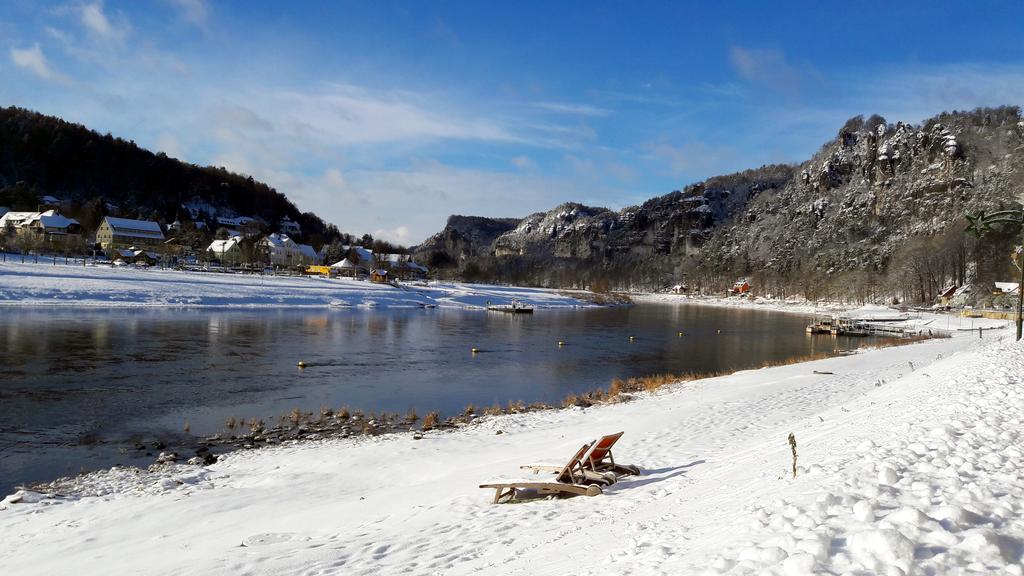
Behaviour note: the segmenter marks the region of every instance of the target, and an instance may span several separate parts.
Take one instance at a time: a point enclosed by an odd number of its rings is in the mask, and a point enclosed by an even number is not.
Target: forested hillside
[[[323,244],[339,237],[339,230],[312,213],[303,213],[282,193],[263,183],[218,167],[200,167],[142,149],[133,142],[91,130],[84,126],[16,107],[0,108],[0,205],[15,210],[36,210],[43,195],[62,199],[63,212],[79,219],[87,230],[95,229],[102,217],[113,210],[122,216],[157,220],[166,224],[183,217],[181,204],[191,202],[208,205],[223,217],[248,216],[273,224],[286,217],[299,223],[307,243]]]

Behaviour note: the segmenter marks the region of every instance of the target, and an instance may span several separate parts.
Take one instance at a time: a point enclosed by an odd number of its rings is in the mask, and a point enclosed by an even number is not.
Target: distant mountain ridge
[[[890,124],[879,116],[851,118],[812,158],[797,165],[773,165],[708,179],[619,212],[569,202],[526,218],[489,242],[487,235],[456,253],[436,254],[445,248],[428,242],[417,247],[417,256],[452,263],[446,272],[475,279],[520,282],[552,286],[582,286],[597,281],[618,287],[661,288],[682,281],[707,290],[722,290],[738,277],[751,277],[756,286],[781,294],[858,296],[888,291],[902,298],[929,300],[946,284],[989,280],[1010,275],[1007,251],[1016,231],[1003,231],[977,241],[963,235],[963,216],[977,210],[1016,206],[1024,186],[1024,122],[1016,105],[941,114],[916,126],[901,122]]]

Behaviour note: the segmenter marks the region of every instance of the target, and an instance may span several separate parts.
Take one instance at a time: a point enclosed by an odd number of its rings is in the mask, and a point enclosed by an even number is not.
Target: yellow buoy
[[[683,332],[679,331],[681,332],[678,332],[678,337],[682,337],[683,336]]]
[[[635,337],[634,336],[630,336],[629,339],[630,341],[634,341],[635,339]]]
[[[297,365],[299,369],[304,368],[307,366],[305,362],[303,361],[299,361]]]
[[[471,351],[472,354],[475,354],[479,352],[480,351],[476,348],[472,348]]]
[[[717,331],[718,335],[719,333],[720,335],[721,331],[719,328]]]
[[[561,347],[565,345],[565,342],[563,341],[559,341],[558,344],[559,347]]]

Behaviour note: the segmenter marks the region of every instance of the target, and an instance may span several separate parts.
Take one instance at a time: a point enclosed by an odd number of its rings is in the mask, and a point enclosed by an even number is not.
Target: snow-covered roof
[[[425,273],[429,270],[426,267],[414,262],[409,255],[401,254],[387,254],[383,257],[390,267],[404,267],[411,270],[416,270]]]
[[[104,219],[115,235],[120,236],[145,238],[160,239],[164,238],[163,233],[158,223],[152,221],[117,218],[108,216]]]
[[[254,222],[254,218],[242,216],[234,218],[218,217],[217,220],[218,224],[225,226],[242,226],[250,222]]]
[[[374,265],[375,260],[371,251],[361,246],[343,246],[343,251],[347,252],[354,249],[360,260],[360,264],[367,265]]]
[[[4,227],[9,225],[14,226],[20,226],[25,222],[38,217],[40,213],[36,212],[6,212],[0,219],[0,227]]]
[[[39,219],[42,225],[46,228],[54,228],[65,229],[73,225],[77,225],[80,223],[75,219],[67,218],[51,209],[39,215]]]
[[[275,233],[269,235],[265,238],[265,242],[268,246],[276,248],[283,248],[296,245],[294,241],[289,238],[286,234],[281,234]]]
[[[317,254],[315,250],[312,246],[303,244],[298,244],[296,247],[300,253],[309,258],[314,260],[317,258]]]
[[[9,225],[17,227],[28,225],[34,222],[38,221],[46,228],[66,229],[70,226],[79,224],[77,220],[64,217],[52,209],[44,212],[6,212],[0,219],[0,227],[5,227]]]
[[[1011,282],[995,282],[994,284],[996,289],[997,289],[1004,293],[1012,293],[1017,291],[1019,283]]]
[[[224,240],[214,240],[206,250],[221,254],[225,253],[235,246],[238,245],[241,240],[241,236],[233,236]]]
[[[346,258],[329,266],[332,268],[347,269],[355,269],[358,267],[352,262]]]

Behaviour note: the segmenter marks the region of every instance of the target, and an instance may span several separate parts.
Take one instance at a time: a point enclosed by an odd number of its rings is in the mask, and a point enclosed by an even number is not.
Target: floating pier
[[[863,337],[874,336],[896,338],[902,338],[916,335],[920,331],[904,324],[909,317],[895,310],[864,311],[862,310],[848,314],[826,317],[815,317],[814,321],[806,327],[806,333],[811,334],[826,334]]]
[[[517,314],[531,314],[535,311],[533,306],[523,304],[516,301],[514,301],[510,304],[504,305],[487,305],[487,310],[492,311]]]

